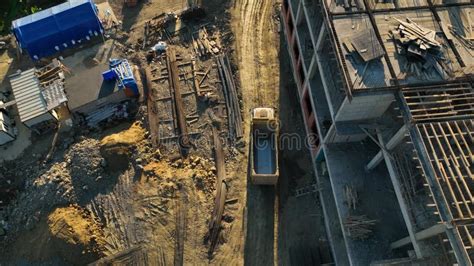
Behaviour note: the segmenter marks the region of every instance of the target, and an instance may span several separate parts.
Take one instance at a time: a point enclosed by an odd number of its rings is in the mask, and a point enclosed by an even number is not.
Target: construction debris
[[[394,18],[399,24],[396,30],[391,31],[392,37],[396,42],[396,45],[400,48],[397,50],[400,55],[404,55],[407,59],[406,72],[420,79],[431,79],[435,75],[437,75],[443,79],[446,79],[454,74],[453,73],[450,63],[443,53],[443,49],[441,43],[436,40],[436,32],[432,30],[423,27],[408,18],[404,21]],[[436,74],[432,73],[434,69]]]
[[[210,242],[208,254],[211,258],[218,243],[218,238],[221,226],[221,222],[226,200],[227,190],[227,186],[225,182],[226,174],[224,158],[224,153],[221,141],[220,140],[217,129],[213,127],[212,132],[213,132],[214,152],[217,173],[216,188],[217,188],[216,193],[214,204],[214,208],[212,214],[209,224],[209,242]]]
[[[356,210],[359,198],[358,199],[358,194],[356,190],[353,187],[353,186],[346,185],[344,188],[344,194],[345,200],[350,209],[355,210]]]
[[[194,35],[197,37],[192,36],[193,43],[193,47],[195,52],[199,57],[203,57],[211,55],[218,55],[221,50],[221,48],[215,40],[212,40],[207,31],[205,27],[201,27]]]
[[[367,239],[372,234],[373,230],[372,230],[375,225],[377,221],[375,220],[371,220],[366,217],[366,215],[361,215],[359,216],[349,216],[345,218],[344,225],[347,232],[347,233],[351,238],[360,240]]]
[[[242,124],[242,118],[240,110],[240,106],[238,97],[233,78],[229,60],[227,55],[221,55],[216,57],[216,59],[223,87],[224,87],[224,94],[226,98],[226,102],[228,118],[229,131],[230,139],[234,142],[242,137],[243,133]]]
[[[180,88],[178,74],[178,68],[176,58],[176,52],[171,48],[167,50],[167,64],[170,88],[174,93],[174,102],[175,110],[179,132],[179,142],[181,149],[182,154],[186,156],[187,151],[190,147],[190,141],[187,128],[185,111],[184,110],[183,101]]]

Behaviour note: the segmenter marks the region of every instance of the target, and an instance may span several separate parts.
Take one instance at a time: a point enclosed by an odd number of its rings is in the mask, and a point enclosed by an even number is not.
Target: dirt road
[[[279,81],[279,62],[278,58],[279,48],[278,33],[273,18],[277,1],[273,0],[236,0],[233,12],[233,28],[236,35],[236,47],[239,66],[241,87],[243,96],[245,110],[258,106],[270,106],[277,107]]]
[[[279,72],[279,34],[274,22],[275,8],[277,1],[261,0],[235,0],[232,12],[231,26],[236,38],[236,51],[243,104],[243,112],[245,123],[245,139],[248,144],[249,120],[249,112],[253,107],[266,106],[278,108],[278,96],[280,83]],[[276,221],[275,208],[275,192],[273,188],[263,188],[251,185],[246,185],[247,173],[242,174],[244,192],[246,189],[246,203],[243,210],[245,238],[240,240],[244,242],[244,265],[273,265],[278,262],[275,253],[274,234]],[[247,163],[246,159],[243,164]]]

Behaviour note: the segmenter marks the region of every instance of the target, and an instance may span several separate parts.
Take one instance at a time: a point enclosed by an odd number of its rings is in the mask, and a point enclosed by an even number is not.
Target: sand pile
[[[70,205],[69,207],[59,208],[55,209],[48,217],[48,224],[51,234],[64,241],[70,244],[76,245],[78,244],[83,246],[88,250],[98,252],[103,244],[103,235],[102,230],[97,222],[90,216],[88,212],[75,205]]]
[[[135,122],[130,128],[119,133],[114,134],[107,136],[102,139],[100,144],[101,146],[100,151],[102,155],[105,159],[110,170],[124,170],[128,168],[133,146],[145,139],[145,131],[140,122]]]

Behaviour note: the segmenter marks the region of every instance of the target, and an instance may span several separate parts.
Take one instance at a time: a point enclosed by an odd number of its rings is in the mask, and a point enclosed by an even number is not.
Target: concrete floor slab
[[[378,220],[373,229],[373,233],[368,239],[362,240],[356,240],[351,238],[343,231],[350,262],[353,265],[369,265],[371,261],[396,257],[391,252],[389,246],[391,242],[399,238],[408,234],[404,224],[388,172],[384,165],[380,165],[371,172],[366,172],[363,167],[369,159],[378,151],[376,145],[369,142],[363,144],[359,143],[351,143],[324,145],[324,150],[334,196],[341,223],[349,215],[365,215],[370,219]],[[344,186],[351,185],[358,193],[359,200],[356,210],[350,210],[344,198]]]

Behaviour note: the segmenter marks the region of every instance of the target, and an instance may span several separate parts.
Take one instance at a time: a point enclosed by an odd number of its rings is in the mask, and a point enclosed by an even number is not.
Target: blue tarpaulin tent
[[[49,56],[59,51],[75,45],[80,42],[88,40],[103,33],[103,28],[98,16],[97,10],[93,0],[70,0],[67,2],[53,7],[25,17],[16,20],[12,22],[12,29],[15,36],[21,49],[27,51],[31,58],[36,60],[40,58]]]

